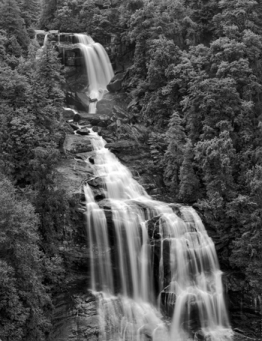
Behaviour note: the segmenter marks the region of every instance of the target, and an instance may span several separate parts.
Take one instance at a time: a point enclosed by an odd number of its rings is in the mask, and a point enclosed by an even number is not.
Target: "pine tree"
[[[194,169],[195,164],[194,155],[194,149],[191,141],[189,139],[185,145],[184,152],[183,161],[180,169],[179,176],[180,183],[179,184],[179,192],[178,197],[180,201],[187,203],[193,203],[197,201],[197,200],[201,198],[200,187],[200,182],[198,177]]]
[[[42,0],[42,11],[40,17],[40,21],[39,21],[41,30],[42,29],[49,29],[53,28],[52,25],[53,20],[55,16],[57,10],[58,2],[57,0]]]
[[[42,280],[42,262],[43,254],[40,250],[38,244],[38,237],[37,233],[38,219],[31,204],[24,199],[18,196],[15,189],[9,180],[8,180],[0,173],[0,245],[1,249],[0,272],[0,338],[3,340],[12,340],[17,341],[28,340],[44,340],[45,331],[47,333],[51,325],[46,313],[50,308],[50,298],[41,282]]]
[[[36,25],[39,19],[40,14],[41,10],[41,1],[39,0],[23,0],[20,7],[21,12],[26,24],[26,26],[27,28],[33,25],[34,26]]]
[[[36,63],[36,69],[31,78],[32,93],[31,100],[31,109],[38,123],[51,131],[55,130],[59,121],[64,100],[64,94],[61,88],[64,81],[61,71],[61,64],[57,57],[57,52],[53,48],[52,44],[48,42],[39,61]]]
[[[0,6],[0,29],[2,29],[6,31],[8,39],[10,39],[14,35],[20,45],[24,50],[26,50],[29,44],[30,40],[24,25],[25,25],[24,21],[22,18],[20,10],[15,0],[5,0],[3,4],[1,5]]]
[[[171,117],[169,124],[169,128],[166,135],[166,139],[168,144],[167,150],[164,159],[165,165],[166,165],[164,173],[164,179],[167,186],[171,186],[170,187],[175,198],[178,194],[179,188],[179,174],[181,165],[183,160],[184,148],[186,141],[186,136],[182,124],[182,120],[177,112],[174,112]]]

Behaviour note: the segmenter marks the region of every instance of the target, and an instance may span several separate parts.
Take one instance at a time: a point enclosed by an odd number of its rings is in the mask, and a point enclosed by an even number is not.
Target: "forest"
[[[54,30],[78,33],[84,32],[108,48],[110,60],[125,72],[122,90],[133,99],[128,109],[136,122],[141,122],[151,130],[156,159],[153,171],[161,177],[169,197],[175,202],[193,206],[197,210],[206,226],[217,234],[224,247],[219,257],[224,266],[244,274],[244,279],[239,282],[243,292],[248,291],[257,299],[262,297],[262,47],[262,2],[258,0],[103,0],[0,0],[0,341],[49,341],[55,295],[65,290],[67,281],[65,263],[58,250],[67,231],[62,221],[68,220],[76,202],[56,185],[56,167],[64,156],[62,148],[66,127],[61,117],[65,100],[63,68],[52,45],[48,45],[41,60],[35,60],[39,45],[35,39],[34,29]]]

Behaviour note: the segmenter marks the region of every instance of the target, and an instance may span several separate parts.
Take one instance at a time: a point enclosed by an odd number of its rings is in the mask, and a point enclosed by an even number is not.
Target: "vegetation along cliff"
[[[229,340],[262,339],[262,80],[262,4],[261,0],[48,0],[0,0],[0,341],[112,341]],[[176,233],[170,229],[165,214],[179,220],[186,232],[203,237],[209,248],[213,239],[223,275],[219,272],[214,251],[208,251],[208,261],[204,257],[202,273],[191,268],[190,280],[200,282],[214,274],[216,285],[221,278],[224,293],[223,314],[217,318],[218,324],[233,332],[220,338],[205,324],[208,318],[197,317],[199,295],[194,292],[184,304],[192,307],[187,311],[179,310],[185,328],[177,335],[178,284],[185,285],[172,271],[178,246],[172,243]],[[128,321],[130,314],[146,315],[147,323],[134,322],[107,330],[114,323],[107,294],[112,289],[115,294],[122,293],[127,299],[123,301],[116,294],[113,308]],[[120,197],[128,196],[128,206],[115,203],[107,175],[110,166],[120,183],[125,172],[111,152],[129,169],[124,190],[118,188]],[[140,292],[135,258],[139,262],[138,249],[130,244],[133,237],[141,241],[142,270],[147,268],[143,252],[150,252],[150,270]],[[120,231],[131,228],[124,226],[127,220],[138,226],[136,236],[126,235],[123,246],[116,230],[117,221],[121,221]],[[101,240],[95,231],[89,229],[96,217],[99,211],[99,225],[103,219],[107,222],[108,236]],[[143,297],[152,295],[153,304],[162,314],[129,300],[136,295]],[[100,60],[99,68],[94,64],[100,89],[91,86],[89,67],[96,57]],[[108,78],[103,87],[98,69],[103,69]],[[112,265],[104,266],[107,251]],[[207,231],[203,231],[196,217],[200,217]],[[199,265],[199,254],[194,250],[195,263]],[[161,323],[165,320],[165,328],[153,329]],[[90,51],[89,66],[85,63]],[[137,218],[134,223],[131,207]],[[212,259],[212,266],[204,267]],[[95,168],[103,161],[105,166]],[[95,46],[91,53],[89,44]],[[113,69],[105,71],[109,64]],[[100,242],[104,254],[98,247]]]

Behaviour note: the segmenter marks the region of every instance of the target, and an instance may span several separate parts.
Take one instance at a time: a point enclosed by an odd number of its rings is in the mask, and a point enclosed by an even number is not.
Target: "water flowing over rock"
[[[113,69],[106,51],[102,45],[96,42],[89,36],[85,34],[60,33],[57,31],[52,31],[48,32],[36,30],[36,36],[42,46],[37,53],[37,59],[41,58],[48,41],[51,40],[54,48],[58,50],[58,55],[62,62],[66,67],[64,71],[65,77],[66,78],[67,102],[71,102],[77,106],[80,109],[87,111],[92,114],[96,114],[96,108],[97,102],[103,98],[104,94],[108,92],[107,87],[114,75]],[[44,37],[43,40],[39,37]]]
[[[179,215],[168,204],[153,200],[133,178],[129,170],[105,147],[106,143],[103,139],[91,130],[89,137],[94,151],[93,164],[94,175],[100,182],[83,184],[86,206],[86,224],[90,255],[90,267],[91,275],[90,288],[98,300],[99,312],[102,321],[100,325],[101,340],[137,340],[142,341],[150,339],[155,341],[166,340],[183,340],[201,335],[205,340],[221,340],[230,339],[232,335],[224,300],[221,276],[214,246],[196,212],[190,207],[178,207]],[[91,188],[99,184],[104,190],[104,194],[111,211],[111,225],[107,224],[107,217],[104,210],[97,204]],[[169,328],[159,307],[166,305],[173,308]]]
[[[92,38],[86,35],[82,34],[75,34],[79,42],[79,46],[84,57],[86,69],[88,80],[88,91],[87,91],[89,99],[89,113],[96,114],[96,102],[101,100],[107,88],[106,88],[108,84],[114,75],[112,67],[107,54],[105,50],[101,44],[94,42]]]
[[[115,104],[108,93],[101,101],[99,96],[105,92],[106,86],[110,80],[104,68],[96,65],[104,59],[98,55],[103,49],[95,47],[91,38],[83,35],[70,35],[69,40],[80,47],[87,61],[86,76],[89,80],[82,97],[83,102],[87,101],[86,110],[93,103],[95,109],[86,113],[65,109],[64,116],[72,130],[72,134],[67,134],[64,143],[64,151],[68,158],[58,169],[63,187],[80,200],[76,225],[86,227],[86,233],[81,235],[81,245],[61,249],[66,260],[75,269],[80,266],[85,273],[78,278],[77,283],[83,287],[82,293],[74,295],[69,307],[62,302],[67,298],[58,299],[57,307],[54,315],[56,327],[53,333],[53,340],[66,341],[70,340],[109,341],[148,341],[199,340],[222,341],[229,340],[234,336],[228,320],[223,292],[222,281],[214,244],[208,235],[199,217],[193,208],[174,204],[169,204],[155,200],[145,191],[154,188],[156,184],[145,184],[141,173],[148,167],[146,159],[150,153],[149,148],[144,142],[145,128],[133,121],[125,108]],[[241,335],[235,333],[234,340],[241,340]],[[119,159],[130,166],[130,170],[120,163]],[[83,247],[83,241],[86,237],[88,246]],[[115,152],[118,158],[111,153]]]

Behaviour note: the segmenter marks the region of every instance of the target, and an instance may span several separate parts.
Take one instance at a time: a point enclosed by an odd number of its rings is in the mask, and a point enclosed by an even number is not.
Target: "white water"
[[[45,36],[43,44],[43,48],[45,48],[47,44],[48,40],[49,33],[46,33]]]
[[[92,100],[101,100],[105,92],[108,92],[106,87],[114,75],[112,67],[110,61],[106,52],[102,45],[98,43],[95,43],[91,37],[83,34],[75,34],[79,42],[79,46],[82,52],[85,62],[87,72],[88,82],[88,89],[87,93],[88,97]],[[90,102],[89,107],[89,113],[96,114],[96,102]]]
[[[41,59],[43,54],[48,42],[48,37],[49,33],[46,33],[44,38],[43,45],[43,46],[38,49],[36,53],[36,60],[40,60]]]
[[[87,210],[87,228],[90,252],[91,288],[98,298],[101,324],[99,341],[145,341],[149,338],[154,341],[166,341],[194,339],[194,334],[196,330],[211,341],[230,340],[232,335],[224,300],[221,275],[213,242],[209,237],[197,213],[191,207],[181,207],[179,216],[165,203],[154,201],[132,177],[130,172],[105,146],[105,141],[91,130],[90,137],[95,154],[94,161],[94,175],[102,180],[106,196],[105,205],[111,207],[113,226],[108,227],[104,212],[96,203],[90,187],[86,184],[84,188]],[[169,324],[165,323],[161,311],[161,294],[166,296],[165,302],[174,305],[173,317]],[[159,224],[154,225],[154,231],[159,239],[154,241],[150,240],[148,220],[159,215]],[[152,262],[157,269],[157,282]],[[198,325],[192,333],[192,324]],[[154,257],[158,253],[160,257]]]

